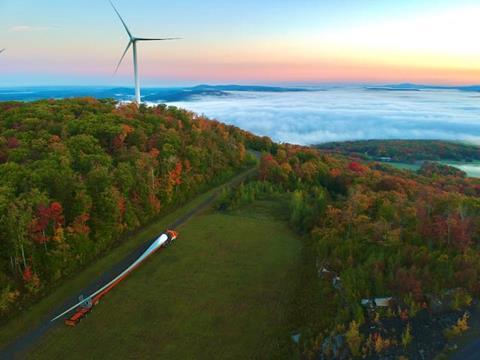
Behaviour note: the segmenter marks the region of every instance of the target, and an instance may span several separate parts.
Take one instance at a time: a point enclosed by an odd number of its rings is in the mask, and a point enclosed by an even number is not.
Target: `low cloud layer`
[[[193,101],[172,103],[226,123],[235,125],[259,135],[269,136],[276,141],[306,145],[334,141],[365,139],[430,139],[463,140],[480,143],[480,94],[449,90],[429,90],[414,92],[371,91],[362,89],[342,88],[324,91],[277,93],[233,93],[228,97],[200,97]]]

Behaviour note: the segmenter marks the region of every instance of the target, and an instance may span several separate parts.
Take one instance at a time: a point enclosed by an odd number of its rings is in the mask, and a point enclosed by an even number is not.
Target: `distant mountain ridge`
[[[221,85],[214,85],[202,84],[197,86],[185,87],[151,87],[142,89],[142,100],[148,102],[171,102],[192,101],[199,97],[226,97],[231,96],[236,92],[275,93],[298,92],[328,91],[328,88],[306,87],[288,87],[253,85],[237,85],[233,84]],[[34,101],[44,99],[58,99],[80,97],[93,97],[98,99],[111,98],[120,101],[126,101],[133,100],[134,94],[134,89],[129,87],[85,86],[26,86],[24,87],[0,87],[0,101]],[[480,85],[458,86],[444,86],[403,83],[398,84],[371,86],[361,86],[360,88],[369,91],[411,91],[434,90],[453,90],[473,92],[480,92]],[[360,87],[356,86],[352,87],[357,89]]]
[[[56,87],[29,87],[7,88],[0,88],[0,101],[32,101],[44,99],[56,99],[91,96],[99,99],[106,98],[111,98],[122,101],[125,101],[133,99],[135,89],[127,87],[117,87],[111,88],[107,87],[65,86],[58,86]],[[214,96],[218,97],[229,96],[233,92],[290,92],[311,91],[308,89],[283,87],[263,86],[233,85],[209,85],[204,84],[191,87],[147,88],[142,89],[142,100],[153,102],[167,102],[188,101],[197,96]]]
[[[400,84],[396,84],[373,86],[367,86],[366,89],[369,90],[399,91],[410,91],[433,90],[455,90],[476,92],[480,92],[480,85],[453,86],[429,85],[418,84],[408,83],[402,83]]]

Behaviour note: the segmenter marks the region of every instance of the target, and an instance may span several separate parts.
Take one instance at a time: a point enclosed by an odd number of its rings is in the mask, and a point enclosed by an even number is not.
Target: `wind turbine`
[[[4,47],[3,49],[0,49],[0,53],[3,53],[1,52],[5,51]]]
[[[178,40],[181,38],[141,38],[133,36],[117,9],[115,7],[111,0],[110,3],[123,25],[130,39],[124,52],[115,70],[115,74],[116,74],[129,48],[133,45],[133,61],[134,67],[135,89],[135,100],[138,105],[141,101],[140,92],[140,86],[138,73],[137,52],[137,42],[142,41],[159,41]]]

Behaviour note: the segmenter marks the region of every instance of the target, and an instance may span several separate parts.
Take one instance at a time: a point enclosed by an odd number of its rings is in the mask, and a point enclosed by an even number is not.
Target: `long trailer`
[[[150,256],[159,250],[167,247],[177,238],[178,233],[172,230],[168,230],[159,236],[142,255],[120,274],[111,281],[84,299],[82,296],[79,302],[54,318],[50,321],[52,322],[75,310],[72,316],[65,320],[65,324],[69,326],[75,326],[99,303],[101,298],[103,297],[122,281],[134,270]]]

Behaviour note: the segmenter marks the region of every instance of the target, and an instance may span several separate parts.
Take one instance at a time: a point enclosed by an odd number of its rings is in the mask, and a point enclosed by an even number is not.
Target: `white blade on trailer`
[[[166,234],[162,234],[159,238],[158,237],[147,250],[133,263],[129,267],[107,284],[92,294],[88,296],[83,300],[68,309],[51,320],[50,321],[52,322],[62,317],[79,306],[85,304],[88,300],[93,298],[109,287],[124,276],[126,275],[138,265],[145,260],[145,258],[155,251],[160,247],[168,240],[168,236]]]

